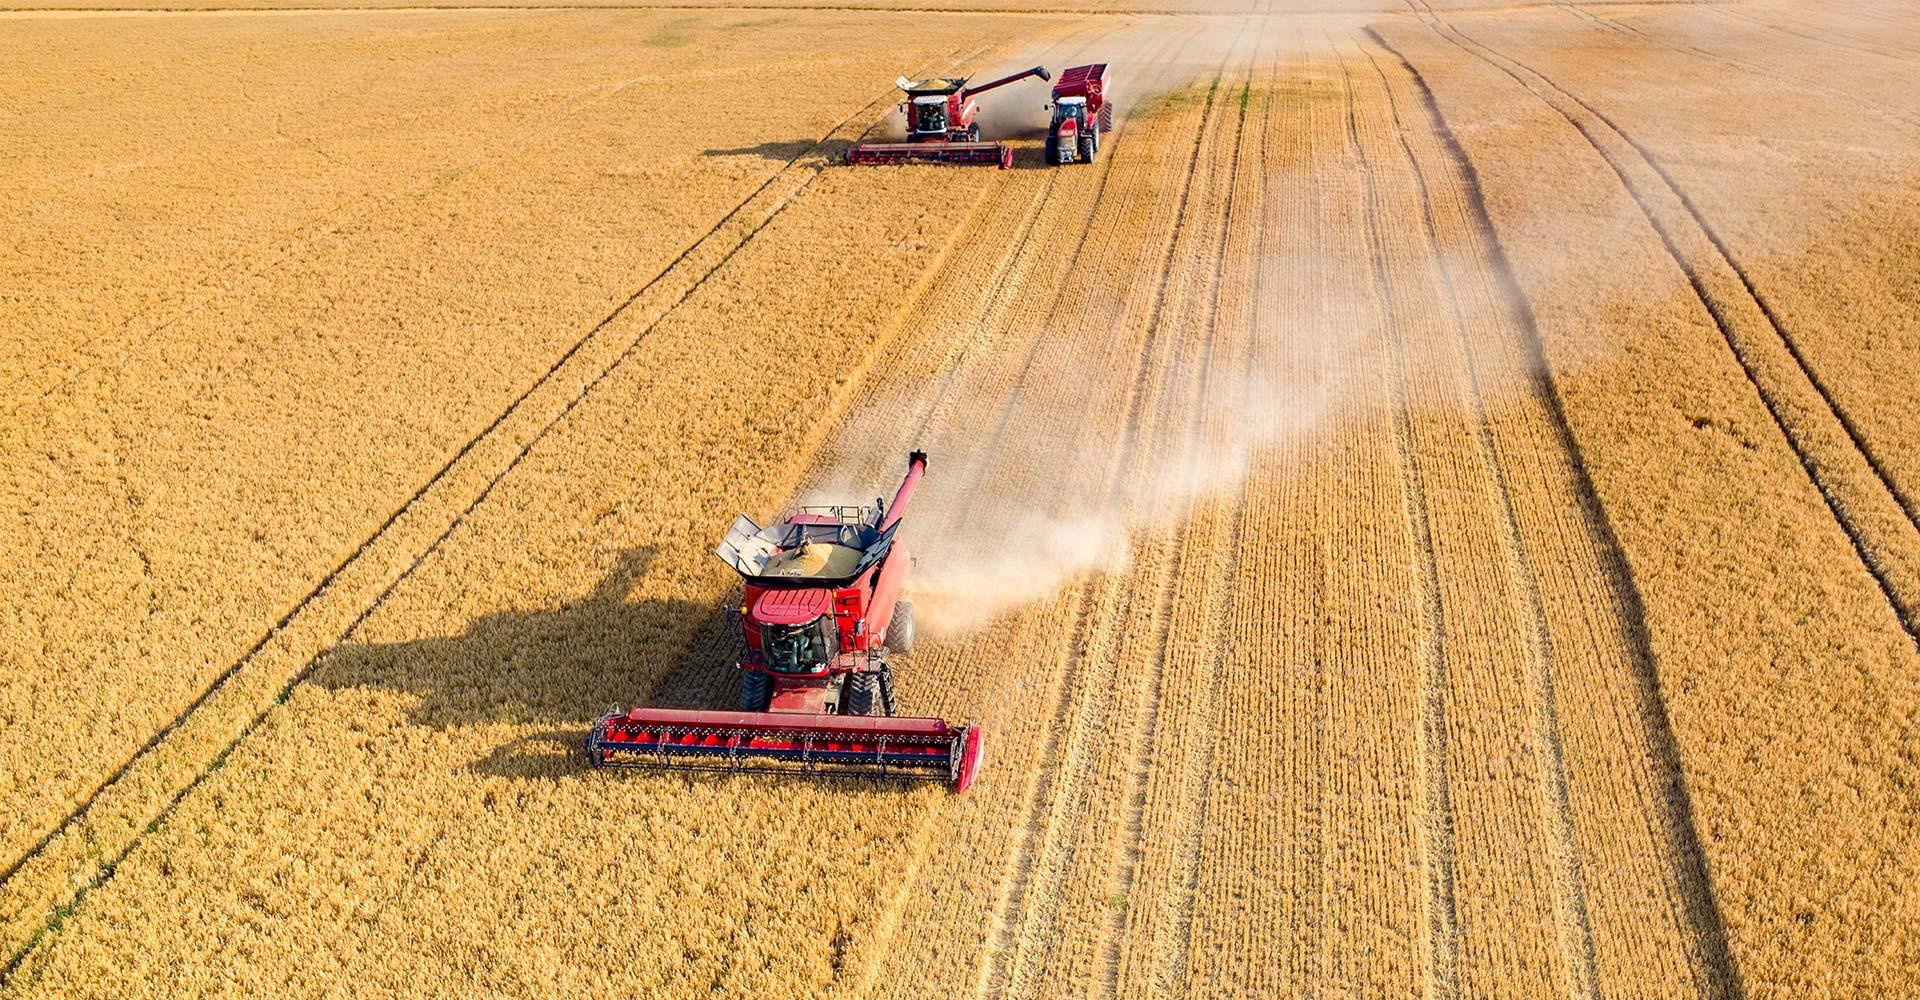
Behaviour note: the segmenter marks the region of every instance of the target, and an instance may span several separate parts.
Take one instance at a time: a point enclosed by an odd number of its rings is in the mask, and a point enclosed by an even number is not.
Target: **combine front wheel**
[[[892,713],[882,710],[891,702],[890,693],[883,686],[884,675],[878,671],[852,673],[847,677],[843,714],[853,716],[869,716]]]
[[[741,673],[741,685],[738,702],[739,711],[756,713],[767,711],[772,692],[770,675],[760,671],[743,669]]]

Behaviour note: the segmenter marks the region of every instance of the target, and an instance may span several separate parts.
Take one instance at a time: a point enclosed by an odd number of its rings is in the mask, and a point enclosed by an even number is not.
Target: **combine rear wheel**
[[[741,685],[738,702],[739,710],[745,712],[764,712],[768,708],[772,692],[770,675],[756,670],[741,670]]]
[[[905,654],[911,651],[915,635],[913,606],[911,602],[899,601],[896,605],[885,635],[885,646],[890,653]]]

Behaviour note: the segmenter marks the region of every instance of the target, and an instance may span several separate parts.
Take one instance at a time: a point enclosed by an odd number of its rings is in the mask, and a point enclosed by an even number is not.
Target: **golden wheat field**
[[[24,0],[0,14],[0,997],[238,996],[1876,998],[1920,992],[1920,12],[1894,0],[1532,3],[1495,0],[923,0],[475,3]],[[595,771],[579,746],[606,705],[732,706],[740,582],[712,553],[733,516],[890,491],[909,449],[932,456],[906,523],[923,641],[897,665],[901,714],[978,720],[992,749],[971,791],[807,777]],[[849,144],[899,134],[895,79],[1101,62],[1114,66],[1116,126],[1094,163],[1045,165],[1046,86],[1033,80],[981,97],[986,131],[1015,145],[1014,168],[845,165]]]

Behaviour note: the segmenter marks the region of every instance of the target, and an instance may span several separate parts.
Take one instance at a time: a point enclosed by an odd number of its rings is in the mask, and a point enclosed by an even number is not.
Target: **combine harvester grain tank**
[[[900,599],[911,560],[904,543],[896,537],[904,512],[927,465],[924,453],[914,452],[892,502],[861,506],[807,506],[790,511],[775,525],[763,529],[744,515],[735,520],[716,553],[743,578],[740,695],[736,711],[708,711],[641,707],[609,710],[590,730],[584,747],[594,766],[819,774],[941,781],[958,793],[970,787],[983,761],[983,730],[977,723],[955,724],[934,718],[896,718],[890,657],[907,653],[913,642],[912,604]]]

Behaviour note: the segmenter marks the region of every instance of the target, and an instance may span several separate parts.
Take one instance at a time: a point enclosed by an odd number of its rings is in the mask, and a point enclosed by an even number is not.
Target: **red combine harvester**
[[[736,519],[716,553],[743,577],[741,683],[738,711],[704,711],[639,707],[609,710],[588,733],[585,748],[594,766],[831,774],[944,781],[958,793],[970,787],[983,759],[982,727],[928,718],[896,718],[889,655],[907,653],[913,641],[912,605],[900,598],[910,562],[904,543],[895,537],[903,512],[926,466],[925,453],[913,452],[906,475],[890,505],[799,507],[765,530],[743,515]]]
[[[902,77],[895,82],[909,97],[901,106],[907,117],[908,142],[862,143],[849,148],[845,157],[849,164],[888,164],[915,160],[1012,167],[1013,148],[1003,143],[980,141],[977,95],[1031,76],[1050,81],[1051,77],[1042,65],[978,86],[969,86],[967,78],[938,78],[915,82]]]
[[[1101,134],[1112,131],[1113,119],[1110,97],[1110,79],[1107,64],[1093,64],[1069,68],[1061,73],[1052,90],[1051,109],[1053,113],[1045,145],[1045,158],[1048,163],[1062,165],[1074,162],[1093,162],[1101,144]]]

